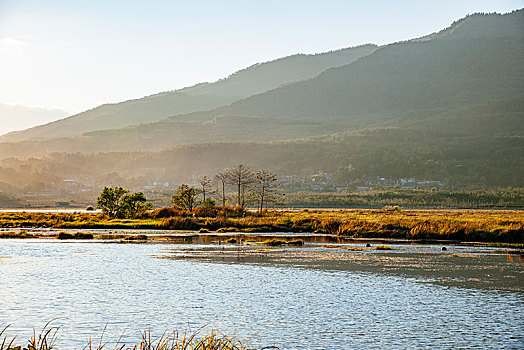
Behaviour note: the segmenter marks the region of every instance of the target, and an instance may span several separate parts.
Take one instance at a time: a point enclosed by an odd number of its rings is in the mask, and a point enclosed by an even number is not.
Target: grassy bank
[[[273,211],[256,213],[233,208],[213,208],[209,209],[199,208],[191,212],[169,208],[161,208],[139,219],[114,219],[95,213],[86,214],[68,213],[0,213],[0,228],[32,228],[95,229],[144,229],[189,230],[205,232],[290,232],[321,233],[360,238],[393,238],[417,240],[444,240],[524,243],[524,212],[505,210],[395,210],[378,209],[332,210]],[[4,238],[24,238],[32,236],[19,233],[3,232]]]

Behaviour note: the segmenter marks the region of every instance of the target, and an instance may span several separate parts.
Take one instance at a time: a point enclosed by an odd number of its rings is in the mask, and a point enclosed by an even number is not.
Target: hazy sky
[[[191,85],[203,81],[213,81],[252,64],[296,53],[315,53],[367,43],[384,44],[420,36],[442,29],[461,17],[474,12],[507,12],[524,7],[524,1],[502,0],[440,0],[436,1],[352,0],[215,0],[134,1],[130,0],[0,0],[0,103],[17,104],[63,109],[72,113],[92,108],[103,103],[120,101]]]

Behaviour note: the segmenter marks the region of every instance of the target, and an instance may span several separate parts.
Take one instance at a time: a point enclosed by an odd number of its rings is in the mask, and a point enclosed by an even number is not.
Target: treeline
[[[524,208],[524,190],[520,189],[513,190],[464,191],[456,192],[444,190],[439,191],[433,190],[376,190],[348,193],[322,193],[302,192],[294,193],[286,195],[286,206],[329,208],[344,207],[377,208],[397,206],[407,208]]]
[[[280,185],[276,175],[267,170],[260,170],[255,173],[249,167],[244,164],[240,164],[218,173],[211,179],[205,176],[200,179],[198,187],[189,186],[184,184],[178,187],[176,193],[173,197],[173,202],[176,206],[186,209],[191,210],[199,204],[208,207],[214,206],[215,202],[212,198],[216,198],[224,208],[228,204],[235,203],[237,207],[244,208],[246,205],[255,203],[260,212],[269,205],[276,204],[280,197],[278,192]],[[202,195],[201,201],[197,200],[199,195]],[[228,194],[227,189],[235,190]]]
[[[118,184],[127,187],[137,187],[149,184],[154,181],[185,182],[196,174],[214,174],[223,170],[224,164],[248,162],[253,168],[268,169],[279,175],[311,175],[320,171],[334,174],[336,182],[342,185],[360,178],[376,176],[395,178],[412,178],[443,181],[450,189],[459,190],[471,185],[488,188],[513,187],[524,188],[524,138],[516,136],[492,137],[454,137],[438,132],[425,132],[414,130],[389,128],[385,129],[369,129],[342,133],[330,136],[282,142],[262,143],[229,143],[183,146],[160,152],[141,152],[82,154],[55,154],[39,159],[35,158],[24,160],[8,159],[0,161],[0,190],[7,194],[33,192],[63,187],[63,179],[73,179],[81,183],[93,183],[97,185]]]
[[[172,197],[172,201],[175,207],[193,213],[194,209],[200,206],[207,209],[213,209],[217,199],[224,209],[227,205],[234,205],[243,212],[245,206],[255,204],[259,212],[271,205],[277,204],[282,195],[279,191],[281,187],[276,175],[267,170],[254,171],[244,164],[239,164],[216,174],[212,179],[205,176],[199,179],[199,186],[193,186],[183,184],[179,186]],[[101,209],[103,214],[115,218],[133,218],[144,217],[153,209],[153,205],[148,202],[143,192],[132,193],[118,185],[117,187],[104,187],[97,201],[97,207]]]
[[[20,206],[21,202],[15,198],[9,197],[1,193],[0,194],[0,208],[12,208]]]

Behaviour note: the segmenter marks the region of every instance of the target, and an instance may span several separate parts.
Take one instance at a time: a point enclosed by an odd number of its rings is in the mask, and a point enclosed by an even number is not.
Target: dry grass
[[[334,245],[324,245],[323,248],[340,249],[352,251],[363,251],[366,249],[359,247],[350,246]]]
[[[379,245],[375,247],[374,246],[373,250],[392,250],[394,249],[389,246],[385,245]]]
[[[165,333],[158,337],[153,335],[150,329],[142,333],[141,340],[138,344],[123,344],[118,341],[114,344],[109,344],[103,341],[103,333],[99,340],[89,340],[84,348],[87,350],[102,350],[106,349],[125,350],[246,350],[250,349],[243,342],[236,338],[225,335],[216,330],[212,330],[204,333],[203,327],[196,332],[191,334],[185,333],[174,332],[170,334]],[[55,349],[56,335],[58,331],[58,327],[50,327],[48,322],[38,336],[35,332],[31,338],[27,341],[27,346],[17,345],[15,338],[9,338],[4,334],[8,327],[5,327],[0,333],[0,350],[50,350]],[[267,347],[263,349],[279,349],[275,347]]]
[[[516,210],[383,210],[374,209],[285,211],[269,211],[262,213],[242,213],[237,210],[230,210],[233,216],[229,217],[219,215],[212,217],[165,209],[157,211],[163,214],[153,217],[131,220],[111,219],[99,214],[87,214],[11,213],[0,213],[0,227],[33,227],[78,228],[109,228],[186,230],[228,232],[312,232],[355,237],[376,238],[399,238],[417,240],[449,240],[487,242],[505,242],[520,243],[524,242],[524,212]],[[221,208],[220,214],[228,212]],[[177,216],[165,217],[171,213]]]
[[[8,232],[10,231],[6,232],[1,232],[0,235],[0,239],[3,238],[7,238],[5,239],[12,238],[33,238],[38,237],[37,235],[28,233],[26,231],[12,232]]]
[[[23,347],[19,345],[16,345],[16,337],[9,338],[5,334],[9,326],[4,327],[0,333],[0,350],[50,350],[55,348],[56,334],[58,330],[58,327],[51,327],[50,324],[52,321],[46,324],[38,335],[33,330],[33,335],[27,342],[27,346]]]
[[[291,241],[284,240],[270,239],[272,240],[267,240],[260,242],[254,243],[257,244],[268,246],[303,246],[304,244],[303,240],[289,240]]]

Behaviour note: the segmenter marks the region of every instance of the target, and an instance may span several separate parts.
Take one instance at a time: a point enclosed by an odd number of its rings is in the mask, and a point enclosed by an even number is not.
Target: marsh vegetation
[[[103,333],[99,339],[89,339],[86,343],[84,349],[93,350],[102,350],[111,347],[117,350],[242,350],[253,349],[246,346],[243,342],[236,338],[223,334],[216,330],[204,331],[202,327],[197,332],[189,333],[185,332],[181,333],[176,331],[169,332],[165,332],[159,336],[151,332],[151,328],[145,331],[141,334],[141,341],[137,344],[123,344],[118,341],[114,344],[109,344],[103,339],[104,335]],[[52,327],[49,323],[44,326],[42,331],[37,334],[35,331],[33,336],[22,345],[17,341],[16,337],[10,337],[6,334],[9,326],[4,327],[0,332],[0,350],[50,350],[61,347],[56,338],[60,327]],[[267,349],[279,349],[274,346]]]
[[[112,218],[99,213],[32,213],[26,212],[0,213],[0,227],[5,229],[34,227],[39,228],[82,229],[151,229],[197,231],[202,230],[202,234],[213,232],[277,232],[326,234],[357,238],[392,238],[414,240],[452,240],[459,241],[524,243],[524,215],[523,211],[499,210],[403,210],[371,209],[337,210],[266,211],[256,212],[240,208],[218,207],[198,207],[191,211],[171,207],[167,207],[144,213],[141,218],[129,219]],[[31,237],[26,233],[13,233],[6,230],[0,237],[9,238],[18,238]]]

